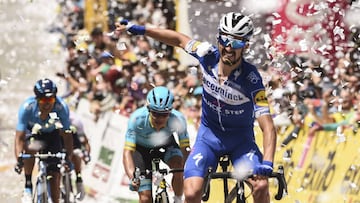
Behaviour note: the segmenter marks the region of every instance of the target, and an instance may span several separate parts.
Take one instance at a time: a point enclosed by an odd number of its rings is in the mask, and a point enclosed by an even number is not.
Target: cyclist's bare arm
[[[60,130],[60,135],[63,137],[65,148],[69,158],[72,156],[73,150],[73,137],[71,133],[70,132],[66,132],[62,130]]]
[[[164,43],[168,45],[184,48],[185,48],[186,44],[192,39],[190,37],[184,34],[177,32],[173,30],[167,29],[158,28],[146,27],[146,30],[145,35]],[[115,25],[116,27],[116,31],[121,33],[126,32],[126,25],[121,25],[120,23],[116,23]]]
[[[89,141],[86,135],[82,136],[84,137],[84,143],[85,149],[89,154],[91,149],[89,142]]]
[[[134,161],[133,158],[133,154],[134,152],[132,150],[124,149],[123,154],[123,163],[125,171],[130,180],[134,178],[133,176],[135,169]]]
[[[190,147],[189,146],[187,147],[181,147],[181,149],[183,156],[183,160],[187,160],[188,156],[190,152]]]
[[[175,31],[173,30],[157,28],[146,28],[146,30],[145,35],[155,39],[168,45],[184,48],[185,48],[186,44],[192,39],[186,35],[183,34]]]
[[[263,115],[257,118],[260,127],[263,133],[263,147],[264,153],[263,160],[273,162],[276,148],[276,138],[277,140],[276,130],[272,119],[270,115]]]
[[[25,132],[23,131],[16,131],[15,144],[15,148],[14,146],[15,151],[15,155],[16,159],[18,157],[20,153],[22,153],[25,147]]]

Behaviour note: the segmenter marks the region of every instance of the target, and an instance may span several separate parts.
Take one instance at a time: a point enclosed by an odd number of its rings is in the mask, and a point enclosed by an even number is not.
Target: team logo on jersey
[[[241,92],[229,86],[225,85],[219,85],[217,81],[209,75],[205,74],[203,77],[203,85],[204,91],[205,91],[212,96],[212,97],[217,98],[227,104],[232,105],[241,105],[245,103],[250,101],[250,99],[245,95]]]
[[[257,92],[254,98],[255,103],[257,106],[261,106],[263,107],[268,106],[268,101],[266,95],[265,90],[259,90],[261,91]]]
[[[191,51],[194,52],[195,52],[197,48],[201,43],[202,42],[196,41],[193,45]]]
[[[251,83],[255,84],[261,79],[253,72],[251,72],[247,77],[247,78]]]

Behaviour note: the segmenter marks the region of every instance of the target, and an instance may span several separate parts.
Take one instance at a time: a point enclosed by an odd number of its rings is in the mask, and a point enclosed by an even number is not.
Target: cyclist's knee
[[[266,180],[260,180],[258,181],[254,181],[253,186],[253,193],[254,199],[261,199],[264,201],[257,201],[260,202],[268,202],[265,200],[269,199],[269,192],[268,181]]]
[[[202,189],[203,179],[199,177],[192,177],[184,180],[184,193],[186,201],[187,202],[199,202],[201,199],[202,193]]]
[[[265,178],[264,180],[260,180],[256,181],[253,182],[253,186],[254,190],[265,191],[263,190],[268,190],[268,182]]]
[[[139,192],[139,197],[140,203],[151,203],[152,201],[152,196],[151,191],[147,190],[145,191]]]
[[[168,164],[170,168],[183,168],[184,164],[182,163],[184,162],[182,157],[178,156],[175,156],[173,157],[169,160],[167,164]]]

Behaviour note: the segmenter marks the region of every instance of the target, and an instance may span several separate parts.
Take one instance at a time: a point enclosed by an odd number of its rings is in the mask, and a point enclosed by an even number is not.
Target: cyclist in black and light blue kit
[[[160,158],[171,168],[183,168],[186,159],[189,153],[189,139],[185,117],[179,111],[172,109],[174,97],[168,88],[162,86],[158,86],[149,91],[146,100],[146,106],[140,108],[133,112],[129,119],[123,155],[123,162],[126,173],[131,181],[129,189],[138,191],[140,203],[152,203],[152,188],[151,175],[140,182],[134,179],[134,175],[135,167],[145,170],[152,170],[152,158]],[[175,194],[174,201],[176,203],[182,202],[183,188],[183,173],[175,173],[173,176],[172,186]],[[177,144],[175,136],[179,139]]]
[[[60,97],[56,96],[57,92],[57,88],[54,82],[46,78],[37,81],[34,87],[35,96],[28,97],[20,107],[18,113],[18,120],[16,128],[15,147],[15,157],[24,152],[27,153],[34,153],[40,151],[40,153],[48,153],[46,152],[56,153],[61,152],[64,146],[68,156],[68,158],[71,158],[73,149],[72,136],[70,133],[70,129],[69,110],[67,105]],[[47,170],[49,174],[52,178],[50,180],[51,196],[54,203],[58,203],[60,195],[60,174],[58,164],[61,162],[55,158],[48,158],[46,161],[48,165]],[[21,173],[23,167],[24,167],[25,179],[25,188],[22,202],[32,202],[32,173],[34,165],[34,159],[26,159],[26,160],[18,162],[15,168],[16,172]],[[64,145],[63,147],[62,140],[64,140]]]
[[[196,41],[185,35],[172,30],[135,25],[125,20],[116,24],[116,34],[120,34],[126,30],[132,34],[149,36],[168,45],[180,47],[199,60],[203,76],[203,90],[201,123],[193,149],[186,162],[184,174],[185,178],[184,185],[185,202],[197,203],[201,201],[203,178],[209,166],[216,167],[219,157],[225,154],[229,154],[234,166],[243,161],[248,162],[256,177],[250,181],[254,189],[253,194],[254,202],[261,203],[268,203],[270,200],[267,176],[273,172],[273,163],[276,145],[276,131],[269,110],[269,106],[261,76],[255,66],[244,60],[243,54],[248,45],[254,29],[252,19],[240,13],[229,12],[221,18],[217,35],[217,47],[205,42]],[[263,154],[256,143],[254,136],[254,122],[256,118],[263,133]]]

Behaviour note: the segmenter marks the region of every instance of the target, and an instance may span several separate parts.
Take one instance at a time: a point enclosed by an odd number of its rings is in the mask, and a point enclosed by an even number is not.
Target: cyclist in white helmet
[[[140,203],[152,203],[152,190],[151,173],[144,179],[138,181],[134,176],[135,166],[143,170],[152,170],[152,158],[159,158],[171,168],[183,168],[186,159],[189,153],[189,139],[185,117],[178,111],[173,108],[174,97],[168,88],[159,85],[148,92],[146,100],[147,104],[133,112],[129,119],[128,126],[123,154],[123,160],[124,168],[130,180],[130,189],[134,191],[138,191],[139,199]],[[183,173],[174,173],[173,176],[172,186],[175,194],[173,202],[178,203],[182,202],[183,188]],[[176,141],[175,135],[177,136],[179,144]]]
[[[205,175],[209,166],[216,168],[219,157],[225,154],[229,154],[232,162],[236,167],[245,161],[255,175],[254,179],[249,180],[253,187],[253,197],[255,203],[266,203],[270,202],[268,182],[268,176],[273,172],[273,163],[276,145],[276,132],[270,112],[265,90],[261,77],[256,67],[248,62],[243,57],[244,50],[248,48],[249,40],[253,33],[254,28],[252,20],[247,16],[240,13],[229,12],[221,18],[217,35],[217,47],[205,42],[196,41],[185,35],[172,30],[135,25],[125,20],[116,24],[116,34],[126,31],[135,35],[143,35],[151,37],[166,44],[183,48],[186,52],[198,59],[203,75],[202,111],[201,122],[194,146],[186,162],[184,172],[184,186],[185,202],[201,202],[202,190]],[[254,122],[256,118],[263,133],[263,148],[262,153],[254,140]]]

